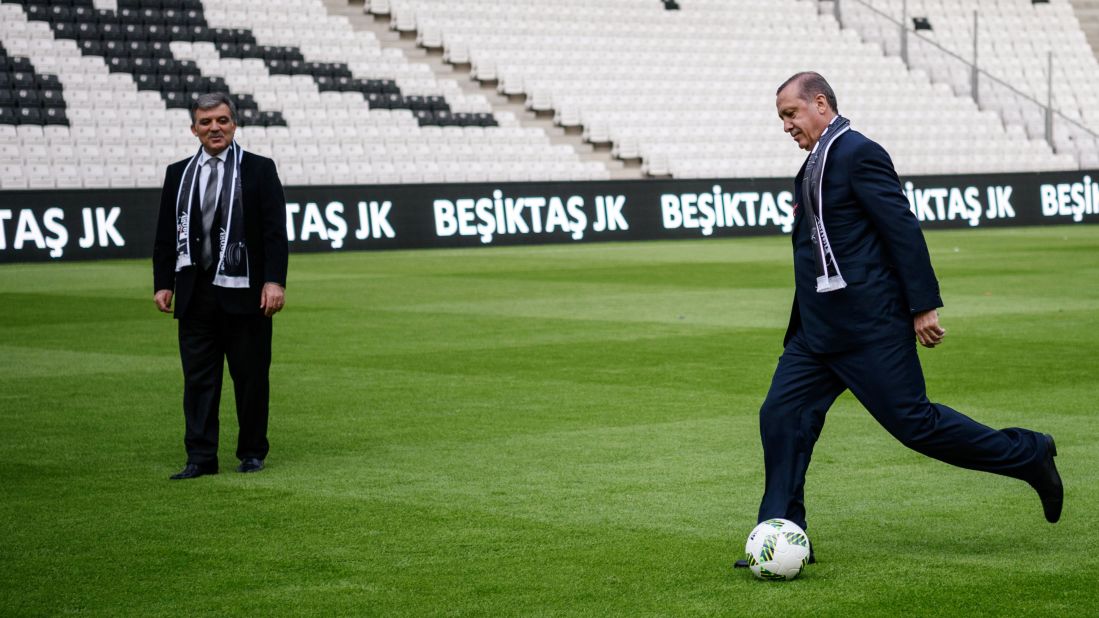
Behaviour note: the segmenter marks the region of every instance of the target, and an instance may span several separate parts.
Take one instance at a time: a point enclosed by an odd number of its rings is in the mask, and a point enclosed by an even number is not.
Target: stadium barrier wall
[[[790,179],[716,179],[704,180],[449,184],[287,187],[287,229],[292,252],[344,251],[747,236],[789,234],[796,202]],[[160,189],[107,189],[101,190],[0,190],[0,263],[151,257]],[[925,229],[996,227],[1099,222],[1099,170],[1072,172],[910,177],[902,182],[912,209]]]

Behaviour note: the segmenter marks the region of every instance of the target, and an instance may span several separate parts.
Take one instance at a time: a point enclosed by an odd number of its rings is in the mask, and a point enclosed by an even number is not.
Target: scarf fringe
[[[823,133],[809,156],[803,178],[803,189],[806,211],[812,225],[812,238],[816,251],[816,259],[818,271],[816,292],[827,293],[843,289],[847,286],[833,252],[825,228],[823,216],[824,207],[822,195],[823,177],[829,151],[835,140],[850,129],[850,121],[841,116],[836,116]]]

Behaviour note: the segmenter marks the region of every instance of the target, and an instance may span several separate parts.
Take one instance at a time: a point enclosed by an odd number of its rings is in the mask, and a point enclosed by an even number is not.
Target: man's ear
[[[821,114],[826,114],[830,108],[828,103],[827,98],[824,94],[818,94],[814,99],[817,111]]]

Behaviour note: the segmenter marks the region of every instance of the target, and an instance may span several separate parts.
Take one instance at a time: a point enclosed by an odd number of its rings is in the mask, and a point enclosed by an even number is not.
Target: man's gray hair
[[[811,101],[818,95],[824,95],[832,111],[839,114],[838,105],[835,93],[823,76],[815,72],[808,71],[797,73],[786,80],[776,91],[776,97],[787,86],[796,82],[799,87],[799,97],[806,101]]]
[[[227,105],[232,120],[234,124],[239,124],[237,114],[237,110],[235,104],[226,92],[214,92],[198,95],[192,102],[190,106],[190,115],[193,125],[196,120],[196,112],[200,109],[204,110],[211,109],[223,104]]]

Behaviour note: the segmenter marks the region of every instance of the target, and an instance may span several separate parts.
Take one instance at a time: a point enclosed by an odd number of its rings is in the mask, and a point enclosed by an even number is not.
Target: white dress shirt
[[[211,172],[210,167],[207,163],[212,157],[203,149],[198,162],[200,167],[199,190],[199,204],[204,204],[206,186]],[[222,184],[225,174],[224,172],[229,149],[227,148],[215,156],[222,162],[218,165],[219,171],[217,182],[217,194],[221,195]]]

